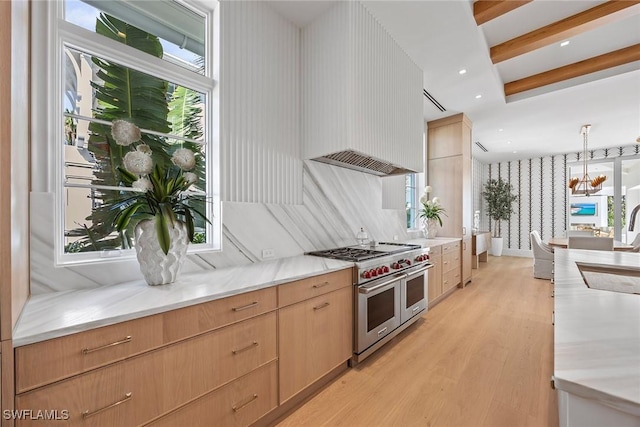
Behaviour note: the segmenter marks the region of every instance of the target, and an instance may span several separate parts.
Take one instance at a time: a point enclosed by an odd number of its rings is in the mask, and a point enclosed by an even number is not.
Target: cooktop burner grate
[[[348,261],[358,262],[379,257],[386,255],[386,252],[368,249],[348,247],[347,247],[311,252],[307,253],[311,255]]]

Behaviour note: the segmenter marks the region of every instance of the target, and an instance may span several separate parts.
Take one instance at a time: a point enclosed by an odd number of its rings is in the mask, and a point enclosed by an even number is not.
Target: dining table
[[[548,240],[548,245],[553,247],[566,248],[568,247],[568,237],[554,237]],[[614,240],[614,251],[629,251],[633,249],[633,246],[629,245],[617,240]]]

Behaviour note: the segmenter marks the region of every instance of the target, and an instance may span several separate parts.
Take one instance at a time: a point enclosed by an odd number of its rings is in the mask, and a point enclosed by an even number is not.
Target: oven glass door
[[[388,278],[365,285],[360,286],[356,288],[358,305],[357,322],[357,335],[356,352],[360,353],[397,328],[400,324],[400,302],[401,294],[400,290],[401,278]]]
[[[407,277],[402,282],[401,291],[401,300],[402,304],[401,315],[401,323],[405,323],[409,319],[427,309],[427,297],[426,299],[428,280],[427,269],[431,267],[421,268],[417,271],[413,273],[409,273]]]

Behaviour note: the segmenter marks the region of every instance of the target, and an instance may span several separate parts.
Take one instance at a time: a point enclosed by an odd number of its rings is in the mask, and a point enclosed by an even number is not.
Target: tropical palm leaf
[[[98,67],[97,77],[98,81],[91,82],[97,101],[93,117],[111,122],[118,119],[129,120],[139,127],[165,133],[170,131],[170,126],[167,120],[168,110],[167,94],[168,82],[99,58],[94,56],[91,61]],[[88,147],[96,160],[93,184],[115,186],[131,183],[131,176],[124,176],[117,168],[122,165],[122,160],[129,148],[117,145],[111,136],[111,127],[92,122],[89,126],[90,134]],[[112,208],[132,193],[106,190],[95,190],[95,198],[99,204],[86,219],[92,223],[85,231],[82,250],[96,250],[98,243],[103,241],[111,248],[116,248],[126,244],[121,237],[113,236],[114,226],[119,210]],[[106,14],[101,14],[97,19],[96,28],[97,33],[157,57],[162,57],[163,53],[162,47],[157,37],[150,34]],[[170,158],[167,152],[168,144],[161,138],[143,133],[142,141],[151,147],[155,163],[161,166],[170,165]],[[127,221],[128,229],[122,231],[128,240],[132,236],[134,223]],[[71,234],[80,230],[73,230]]]

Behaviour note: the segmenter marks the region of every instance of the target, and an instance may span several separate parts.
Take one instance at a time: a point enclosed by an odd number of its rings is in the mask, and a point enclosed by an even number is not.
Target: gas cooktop
[[[307,255],[311,255],[334,259],[356,262],[368,260],[417,249],[421,247],[420,245],[414,245],[398,243],[389,243],[383,242],[372,246],[351,246],[325,250],[309,252]]]

